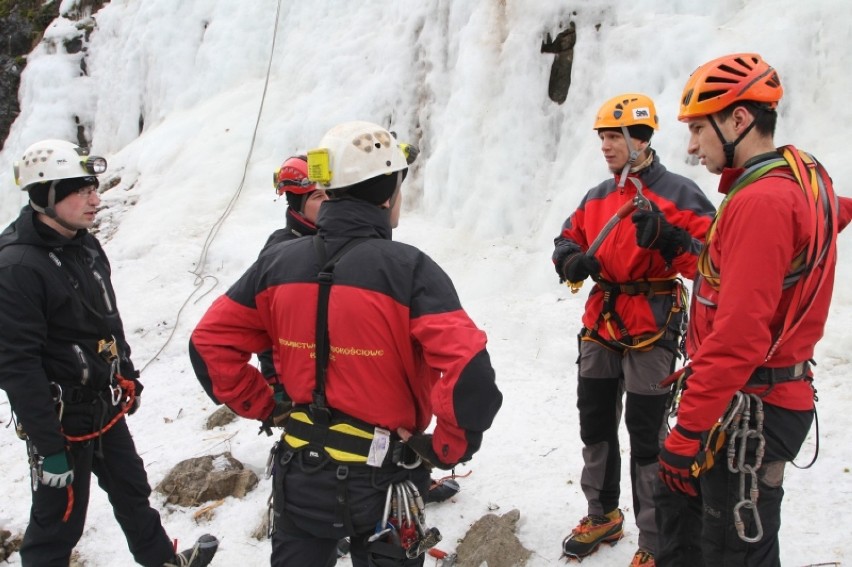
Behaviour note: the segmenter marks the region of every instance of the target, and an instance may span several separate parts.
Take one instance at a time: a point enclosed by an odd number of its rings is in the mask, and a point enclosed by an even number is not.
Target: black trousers
[[[91,474],[96,476],[100,487],[106,492],[115,516],[125,536],[136,563],[149,567],[158,567],[175,556],[172,544],[161,524],[159,513],[149,505],[150,488],[142,459],[138,455],[126,421],[122,418],[98,440],[71,444],[75,475],[71,488],[52,488],[41,484],[33,493],[30,519],[20,551],[23,567],[68,567],[72,551],[83,533],[89,499]],[[72,493],[73,505],[68,521],[62,521]]]
[[[764,404],[764,423],[765,455],[757,474],[759,493],[756,511],[764,534],[758,542],[750,543],[741,540],[736,528],[734,510],[743,499],[740,493],[740,474],[729,472],[725,447],[719,452],[715,466],[700,477],[699,496],[695,498],[669,491],[660,481],[657,486],[656,517],[659,530],[658,553],[655,557],[656,564],[662,567],[718,566],[723,567],[780,567],[778,533],[781,522],[781,505],[783,498],[783,477],[785,464],[796,457],[810,428],[814,415],[813,411],[794,411]],[[740,513],[745,535],[752,538],[758,534],[755,516],[747,507],[742,507]],[[754,464],[757,439],[751,437],[746,445],[745,463]],[[752,479],[747,475],[745,489],[747,498]],[[698,548],[689,542],[700,542],[700,557]]]
[[[722,566],[774,567],[780,565],[778,534],[781,522],[781,505],[783,498],[783,477],[785,464],[796,457],[809,431],[814,415],[813,411],[794,411],[764,404],[764,423],[765,453],[762,464],[757,474],[759,491],[757,511],[763,532],[762,539],[754,543],[747,543],[738,536],[734,522],[734,507],[743,500],[740,491],[740,474],[729,472],[724,457],[701,478],[701,493],[703,501],[703,518],[702,545],[704,560],[707,565]],[[749,509],[741,508],[741,518],[744,524],[745,535],[751,537],[757,534],[757,521]],[[751,437],[747,445],[745,463],[754,463],[757,440]],[[745,488],[747,499],[751,481],[747,474]]]
[[[656,521],[659,533],[655,563],[657,567],[705,567],[701,546],[702,514],[702,505],[701,496],[693,497],[669,490],[661,479],[657,478],[655,488],[655,507]]]
[[[333,463],[311,464],[302,459],[307,450],[295,454],[283,451],[277,459],[273,482],[274,531],[272,537],[271,567],[308,566],[313,567],[331,567],[337,562],[336,548],[338,540],[349,535],[351,539],[350,556],[353,567],[375,567],[389,565],[404,567],[421,567],[426,556],[408,560],[395,561],[373,556],[366,539],[376,532],[376,526],[381,523],[388,484],[410,480],[415,484],[422,495],[426,494],[430,480],[429,471],[422,466],[412,470],[397,467],[383,468],[354,465],[342,468]],[[342,494],[346,504],[340,502]]]

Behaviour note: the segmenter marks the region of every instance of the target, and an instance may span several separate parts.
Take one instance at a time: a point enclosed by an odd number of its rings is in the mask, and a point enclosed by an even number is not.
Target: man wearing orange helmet
[[[773,140],[779,102],[783,93],[778,73],[757,54],[741,53],[720,57],[697,68],[683,90],[679,119],[687,123],[690,134],[688,149],[710,171],[721,175],[719,191],[726,195],[707,234],[705,246],[700,256],[689,323],[687,350],[692,362],[678,376],[685,385],[677,412],[678,419],[660,454],[660,476],[671,491],[695,494],[698,483],[703,501],[702,551],[707,565],[780,566],[778,535],[785,463],[795,458],[809,430],[815,413],[811,366],[815,343],[822,337],[833,288],[836,254],[836,235],[852,218],[852,200],[836,197],[828,174],[813,157],[790,146],[776,147]],[[734,451],[731,459],[714,453],[725,446]]]
[[[588,503],[588,513],[563,541],[563,552],[567,557],[582,558],[592,553],[604,542],[613,544],[623,537],[623,515],[619,508],[621,463],[618,432],[623,396],[626,389],[625,420],[630,437],[633,507],[639,531],[639,547],[631,565],[653,566],[658,547],[654,495],[661,432],[668,395],[656,385],[673,370],[678,354],[686,299],[678,275],[693,277],[702,240],[715,209],[694,182],[666,170],[649,143],[659,123],[653,101],[645,95],[629,93],[616,96],[601,106],[594,125],[601,143],[601,151],[613,176],[589,191],[556,237],[553,260],[561,281],[567,281],[575,292],[588,276],[595,282],[587,301],[579,343],[577,400],[584,461],[581,484]],[[620,221],[631,215],[633,223]]]

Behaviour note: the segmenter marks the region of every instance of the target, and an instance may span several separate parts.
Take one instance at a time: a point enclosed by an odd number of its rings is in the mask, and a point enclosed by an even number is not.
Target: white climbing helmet
[[[106,158],[89,155],[88,149],[63,140],[50,139],[38,142],[28,147],[20,161],[14,164],[15,181],[20,187],[22,191],[28,191],[32,185],[49,181],[90,176],[105,173],[107,166]]]
[[[317,190],[327,190],[348,187],[369,179],[403,170],[408,167],[405,155],[392,134],[382,126],[362,121],[355,121],[339,124],[327,132],[320,142],[319,147],[308,152],[308,173],[310,181],[317,182]]]

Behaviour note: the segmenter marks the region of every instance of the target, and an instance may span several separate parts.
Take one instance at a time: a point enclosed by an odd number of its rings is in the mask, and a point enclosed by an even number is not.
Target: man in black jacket
[[[33,480],[31,516],[20,551],[23,566],[66,567],[84,528],[92,472],[107,495],[136,562],[146,566],[207,566],[218,548],[218,540],[210,535],[201,536],[195,546],[176,555],[157,513],[149,504],[150,486],[124,417],[138,410],[142,387],[131,359],[110,278],[110,266],[99,241],[86,230],[93,226],[99,202],[97,174],[105,172],[107,160],[89,155],[87,150],[61,140],[46,140],[30,146],[15,167],[16,182],[29,194],[30,203],[0,237],[0,382],[17,417],[19,435],[26,440]]]

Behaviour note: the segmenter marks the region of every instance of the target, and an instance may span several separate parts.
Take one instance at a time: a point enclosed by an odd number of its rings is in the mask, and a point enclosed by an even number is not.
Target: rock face
[[[12,124],[20,112],[18,93],[21,75],[26,65],[26,57],[40,42],[45,29],[59,14],[60,1],[46,2],[42,0],[12,0],[8,2],[0,2],[0,84],[0,149],[2,149]],[[106,4],[109,0],[78,0],[77,5],[64,15],[70,19],[80,21],[80,35],[67,41],[63,47],[68,54],[81,53],[81,73],[85,75],[85,45],[94,24],[84,21]],[[81,123],[79,117],[68,117],[78,123],[78,142],[85,140],[86,125]]]
[[[252,471],[247,469],[228,452],[217,455],[210,455],[186,460],[177,464],[156,488],[155,490],[165,495],[168,503],[189,507],[196,506],[209,501],[215,501],[231,496],[242,498],[258,485],[257,475]]]
[[[574,47],[576,43],[576,26],[573,21],[553,39],[548,32],[542,43],[541,53],[554,53],[555,57],[551,69],[548,93],[549,98],[559,105],[566,101],[571,82],[571,73],[574,55]]]
[[[520,518],[520,510],[514,509],[501,516],[490,514],[485,515],[474,523],[457,547],[457,559],[456,566],[461,567],[479,567],[485,563],[490,567],[519,567],[525,565],[531,554],[520,542],[515,534],[517,524]]]

